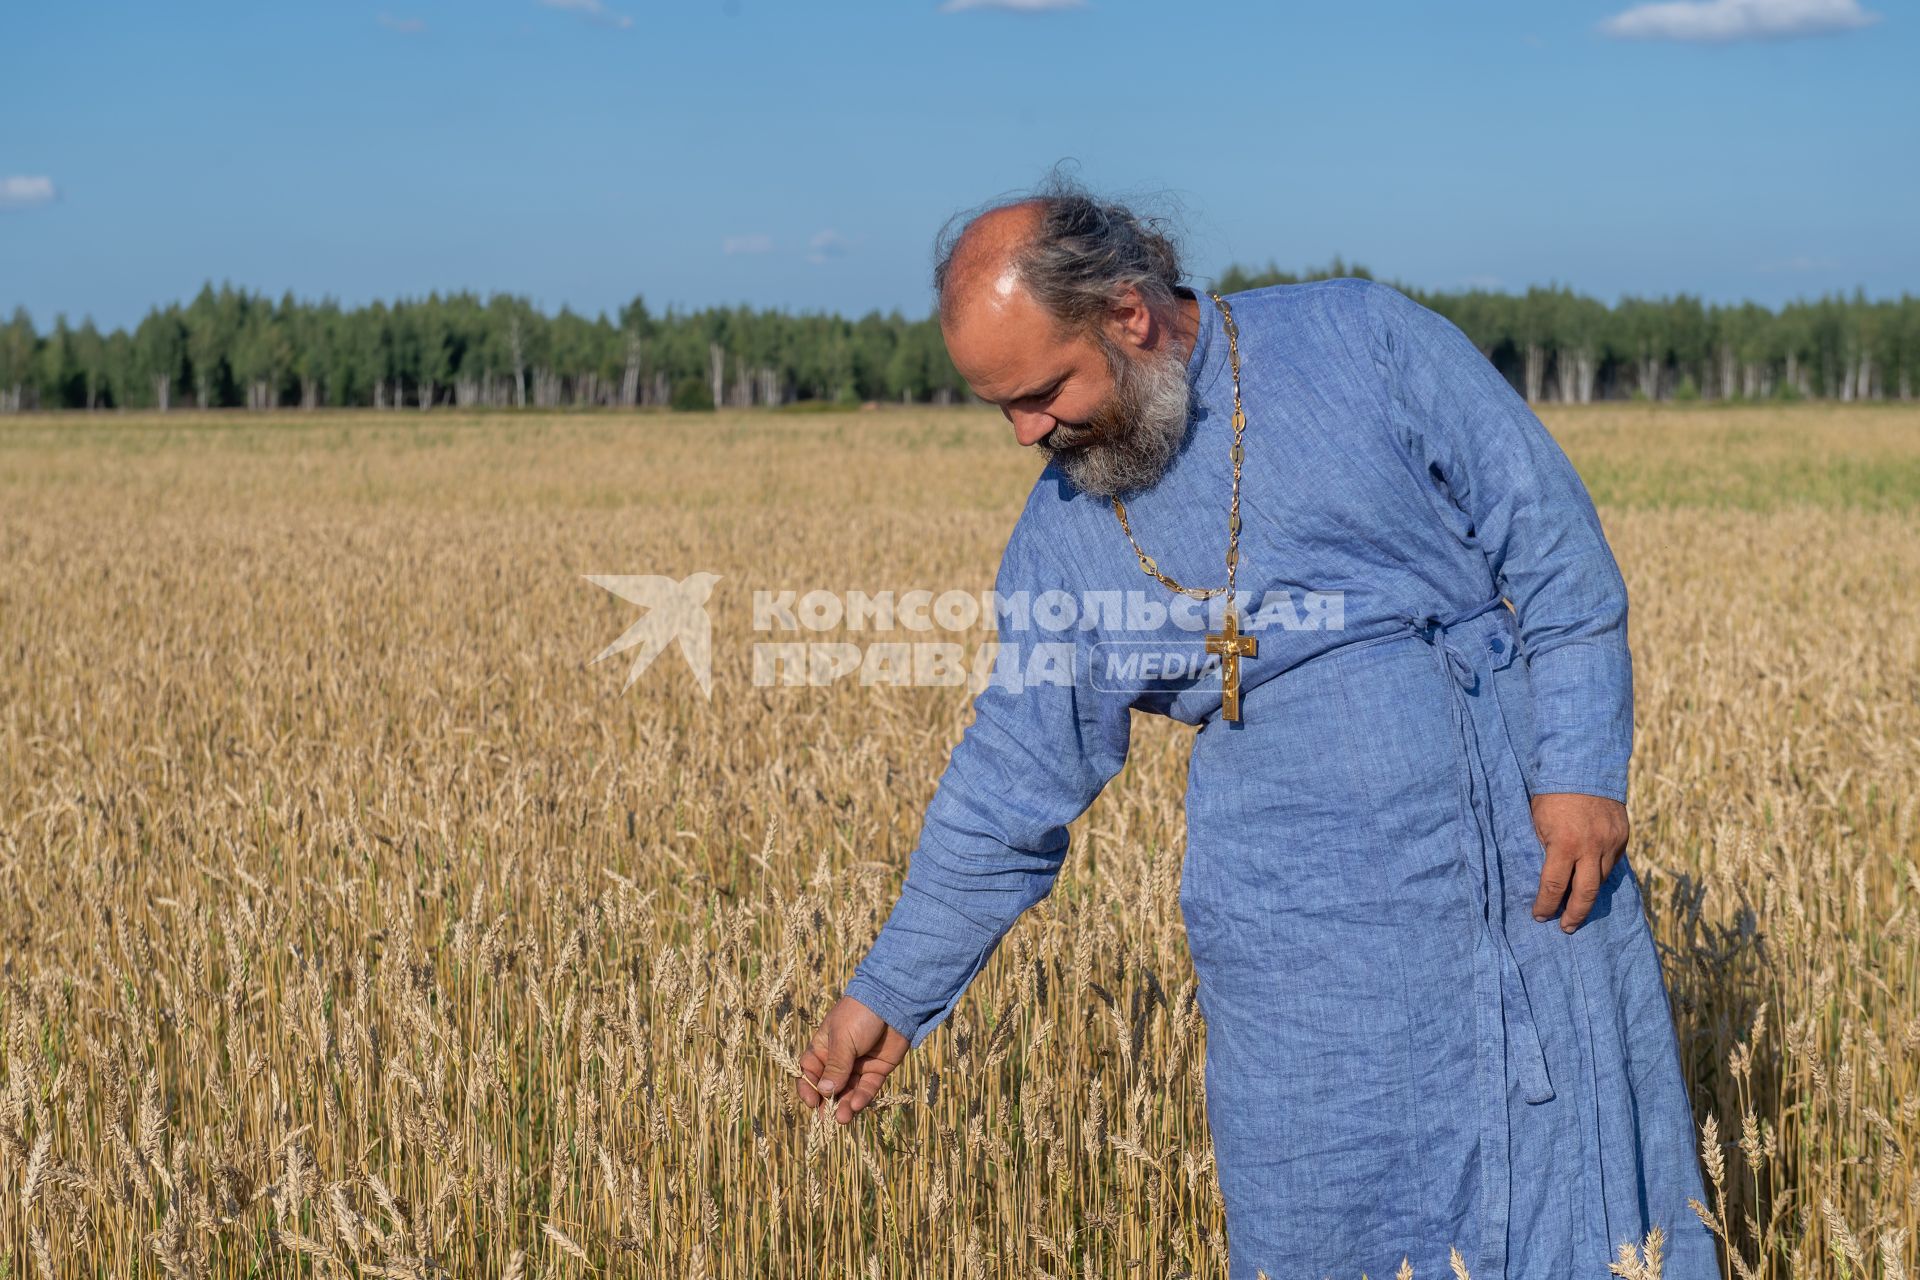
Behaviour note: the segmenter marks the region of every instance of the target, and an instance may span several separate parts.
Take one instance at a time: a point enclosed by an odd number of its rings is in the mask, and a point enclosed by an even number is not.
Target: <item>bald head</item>
[[[943,329],[984,302],[1000,306],[1024,291],[1065,334],[1092,334],[1114,306],[1124,301],[1146,308],[1162,325],[1171,322],[1182,271],[1176,248],[1157,219],[1140,215],[1121,203],[1100,199],[1056,172],[1038,192],[999,203],[947,224],[937,245],[934,284]]]
[[[1029,198],[985,211],[964,225],[935,273],[941,325],[955,325],[966,312],[982,301],[995,310],[1004,308],[1025,287],[1020,277],[1021,256],[1032,248],[1044,224],[1045,206],[1039,199]]]

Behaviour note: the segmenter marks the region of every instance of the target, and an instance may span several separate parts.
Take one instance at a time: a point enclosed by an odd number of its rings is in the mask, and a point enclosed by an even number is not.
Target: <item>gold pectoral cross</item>
[[[1205,640],[1205,652],[1222,656],[1223,717],[1230,721],[1239,721],[1239,699],[1240,657],[1257,657],[1257,638],[1241,634],[1238,629],[1236,611],[1229,605],[1222,633],[1210,633]]]

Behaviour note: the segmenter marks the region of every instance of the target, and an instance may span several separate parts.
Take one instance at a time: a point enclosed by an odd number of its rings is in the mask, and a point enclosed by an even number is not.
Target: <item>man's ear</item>
[[[1110,303],[1105,321],[1110,335],[1117,344],[1143,349],[1152,338],[1154,330],[1154,317],[1137,290],[1129,286]]]

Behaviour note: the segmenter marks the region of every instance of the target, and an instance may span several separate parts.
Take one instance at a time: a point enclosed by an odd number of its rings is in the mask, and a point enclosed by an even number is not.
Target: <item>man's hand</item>
[[[900,1064],[909,1048],[909,1041],[858,1000],[843,996],[827,1014],[800,1060],[802,1076],[795,1079],[796,1094],[804,1106],[815,1110],[825,1098],[838,1097],[835,1119],[844,1126],[873,1100],[886,1076]]]
[[[1547,793],[1532,797],[1532,817],[1546,856],[1533,913],[1537,921],[1547,921],[1565,900],[1561,928],[1571,934],[1585,919],[1597,899],[1600,883],[1611,873],[1627,844],[1629,829],[1626,806],[1609,798],[1573,793]]]

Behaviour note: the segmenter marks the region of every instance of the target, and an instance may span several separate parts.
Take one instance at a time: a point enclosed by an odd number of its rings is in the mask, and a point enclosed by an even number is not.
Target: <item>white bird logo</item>
[[[677,639],[704,696],[711,698],[711,621],[704,606],[721,575],[702,571],[678,581],[660,575],[585,575],[587,580],[646,610],[637,621],[593,659],[593,663],[638,646],[622,692],[629,688],[671,640]]]

